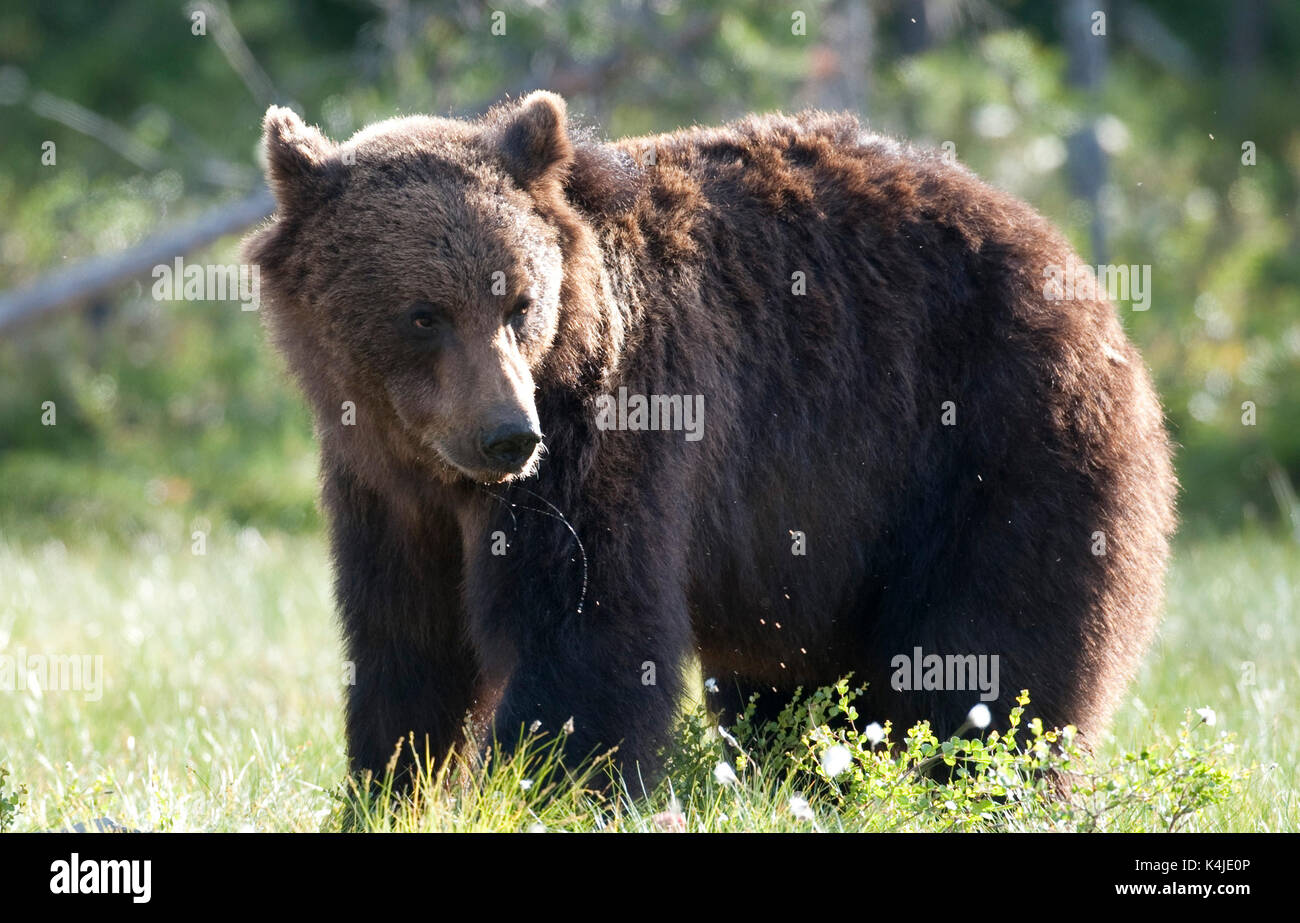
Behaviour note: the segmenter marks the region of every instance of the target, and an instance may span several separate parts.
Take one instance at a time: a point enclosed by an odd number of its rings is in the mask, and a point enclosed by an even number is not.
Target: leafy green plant
[[[25,786],[19,785],[11,792],[5,791],[8,787],[7,780],[10,774],[6,767],[0,765],[0,833],[8,832],[12,827],[22,805],[26,799],[27,791]]]
[[[811,786],[808,801],[830,804],[847,824],[857,829],[937,831],[1014,830],[1089,831],[1182,829],[1204,809],[1229,799],[1248,772],[1225,769],[1221,759],[1234,748],[1229,735],[1208,736],[1201,728],[1211,722],[1191,710],[1173,738],[1157,731],[1149,746],[1100,761],[1084,746],[1074,726],[1049,730],[1038,717],[1024,721],[1029,694],[1022,690],[1005,732],[991,731],[985,736],[960,736],[988,724],[987,710],[977,706],[958,735],[940,740],[925,721],[895,740],[891,724],[859,726],[853,701],[861,693],[845,680],[796,700],[764,727],[752,727],[753,702],[737,725],[737,768],[743,771],[754,763],[744,743],[783,747],[784,773]]]

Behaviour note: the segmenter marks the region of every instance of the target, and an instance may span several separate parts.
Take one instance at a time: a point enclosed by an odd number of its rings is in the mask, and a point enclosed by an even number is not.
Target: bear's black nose
[[[490,464],[497,467],[515,468],[528,459],[541,439],[541,434],[537,432],[529,425],[511,423],[496,428],[486,433],[482,439],[481,451]]]

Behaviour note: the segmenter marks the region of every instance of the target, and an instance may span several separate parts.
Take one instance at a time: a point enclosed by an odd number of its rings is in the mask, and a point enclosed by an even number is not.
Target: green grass
[[[138,829],[186,831],[338,829],[344,764],[341,733],[342,667],[331,610],[327,559],[319,537],[218,531],[209,537],[205,556],[193,555],[187,529],[122,547],[95,533],[68,543],[0,536],[0,653],[102,654],[103,693],[96,701],[85,691],[0,691],[0,765],[11,773],[0,787],[0,809],[24,786],[13,829],[56,829],[104,816]],[[1238,794],[1193,816],[1185,830],[1300,830],[1300,735],[1296,663],[1300,661],[1300,548],[1263,535],[1200,539],[1179,548],[1169,582],[1169,612],[1162,633],[1099,755],[1113,758],[1175,732],[1188,709],[1212,707],[1218,723],[1197,732],[1210,740],[1226,730],[1234,735],[1227,766],[1248,773]],[[654,818],[675,796],[689,830],[811,830],[815,824],[792,815],[788,804],[798,785],[775,765],[744,768],[726,748],[688,720],[677,742],[679,771],[649,796],[598,803],[575,787],[524,786],[536,768],[521,763],[429,788],[419,805],[392,813],[375,809],[365,825],[372,829],[498,830],[561,829],[655,830],[665,825]],[[814,783],[808,790],[817,829],[898,829],[889,819]],[[720,785],[708,770],[723,752],[742,771],[739,785]],[[1117,829],[1159,828],[1139,811]],[[910,829],[943,829],[914,821]]]
[[[1204,829],[1242,831],[1300,831],[1300,658],[1300,547],[1289,541],[1255,534],[1216,539],[1209,538],[1178,547],[1168,582],[1166,619],[1128,701],[1111,729],[1116,744],[1136,746],[1148,725],[1170,726],[1186,707],[1213,707],[1220,727],[1235,734],[1237,765],[1259,767],[1240,798],[1206,812]]]

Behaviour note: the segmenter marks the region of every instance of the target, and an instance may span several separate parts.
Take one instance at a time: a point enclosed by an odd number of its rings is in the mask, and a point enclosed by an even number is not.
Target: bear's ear
[[[493,134],[492,140],[507,171],[523,189],[530,190],[549,177],[555,176],[570,163],[573,157],[573,149],[567,130],[567,107],[562,97],[546,91],[535,91],[502,114]]]
[[[323,198],[331,185],[333,157],[338,147],[313,126],[308,126],[290,109],[273,105],[268,109],[263,122],[263,144],[268,182],[274,192],[280,210],[309,209]]]

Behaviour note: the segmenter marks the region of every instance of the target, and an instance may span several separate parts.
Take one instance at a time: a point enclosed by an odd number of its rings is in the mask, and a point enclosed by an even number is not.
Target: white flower
[[[717,682],[715,678],[710,677],[705,680],[704,687],[706,691],[712,694],[716,694],[719,690]]]
[[[987,705],[979,703],[968,712],[967,721],[976,728],[981,730],[987,728],[991,721],[991,712]]]
[[[1208,706],[1196,709],[1197,713],[1205,724],[1212,727],[1217,723],[1217,716],[1213,708]]]
[[[540,822],[533,822],[527,829],[527,833],[545,833],[547,828]]]
[[[722,725],[718,725],[717,729],[721,737],[738,750],[741,750],[740,744],[734,736]]]
[[[713,772],[715,780],[721,785],[726,786],[730,786],[740,782],[732,767],[725,760],[718,763]]]
[[[519,783],[522,790],[527,791],[534,785],[534,781],[530,779],[521,779]]]
[[[835,745],[824,751],[821,757],[821,766],[828,777],[834,778],[848,769],[852,762],[852,755],[848,749],[842,745]]]
[[[791,814],[797,819],[803,821],[815,821],[815,815],[806,799],[799,795],[791,797],[788,804]]]
[[[885,735],[883,727],[878,722],[873,722],[864,729],[864,734],[873,746],[882,742]]]
[[[571,715],[564,723],[561,729],[564,734],[569,735],[573,734],[575,729],[574,720]]]

